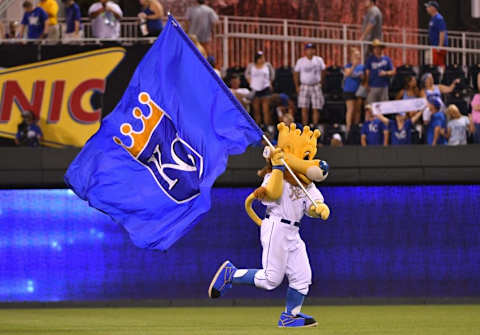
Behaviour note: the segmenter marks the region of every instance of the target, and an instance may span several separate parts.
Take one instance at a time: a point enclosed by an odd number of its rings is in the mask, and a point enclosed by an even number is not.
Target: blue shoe
[[[213,299],[218,298],[224,295],[226,291],[232,287],[232,282],[233,276],[237,269],[231,262],[227,260],[220,267],[213,278],[209,287],[208,293],[209,297]]]
[[[318,324],[316,320],[312,317],[302,313],[297,314],[296,316],[283,312],[280,317],[280,318],[278,322],[278,327],[281,328],[286,328],[288,327],[295,328],[310,327],[314,327]]]

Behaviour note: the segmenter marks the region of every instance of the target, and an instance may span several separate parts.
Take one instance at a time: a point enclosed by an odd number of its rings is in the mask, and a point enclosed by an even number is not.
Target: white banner
[[[422,110],[427,107],[427,103],[426,99],[422,98],[417,99],[399,100],[374,103],[372,104],[373,114],[396,114],[404,112],[409,112]]]

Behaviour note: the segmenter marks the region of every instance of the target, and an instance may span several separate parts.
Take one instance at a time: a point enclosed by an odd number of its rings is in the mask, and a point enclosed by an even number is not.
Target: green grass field
[[[306,306],[304,312],[315,316],[320,325],[315,328],[290,330],[278,329],[275,325],[281,309],[277,307],[165,308],[88,308],[66,309],[62,308],[48,309],[0,309],[0,335],[34,334],[39,335],[74,334],[91,335],[103,334],[108,335],[203,334],[246,334],[250,335],[265,334],[305,333],[338,335],[343,334],[354,335],[358,334],[379,335],[401,334],[410,335],[433,335],[480,334],[480,305],[407,305],[403,306]]]

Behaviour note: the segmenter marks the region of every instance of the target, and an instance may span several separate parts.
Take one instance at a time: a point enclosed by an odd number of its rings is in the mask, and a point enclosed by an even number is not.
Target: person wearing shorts
[[[366,103],[371,104],[376,102],[389,101],[389,90],[390,78],[395,75],[396,71],[390,58],[384,54],[385,47],[380,40],[374,40],[372,44],[374,54],[367,59],[365,66],[368,79],[369,90]]]
[[[274,79],[274,71],[272,65],[266,61],[262,51],[258,51],[255,55],[254,62],[249,64],[246,70],[245,75],[251,89],[254,93],[252,103],[254,118],[257,124],[262,124],[262,114],[263,116],[263,123],[268,133],[273,134],[275,130],[272,123],[272,119],[270,111],[269,98],[272,93],[272,83]]]
[[[321,85],[321,73],[326,67],[324,61],[321,57],[314,55],[315,51],[313,44],[309,43],[305,46],[305,56],[298,60],[295,67],[294,79],[298,95],[298,106],[302,111],[302,125],[309,125],[309,108],[312,107],[312,125],[319,125],[319,110],[323,109],[325,102]]]
[[[347,135],[352,126],[360,123],[360,112],[362,101],[362,97],[356,95],[359,89],[365,73],[365,66],[361,62],[361,52],[355,48],[351,52],[351,62],[346,65],[344,69],[344,75],[345,79],[344,84],[344,98],[346,102],[347,111],[346,114],[346,129]]]

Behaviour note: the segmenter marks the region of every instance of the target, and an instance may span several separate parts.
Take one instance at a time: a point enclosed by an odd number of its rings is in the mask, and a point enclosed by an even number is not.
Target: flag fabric
[[[122,98],[114,110],[102,122],[100,129],[88,142],[70,166],[65,176],[65,181],[80,198],[88,201],[91,206],[111,216],[114,221],[124,226],[136,246],[144,248],[165,250],[186,233],[196,224],[201,215],[210,209],[210,191],[215,179],[225,170],[229,154],[241,154],[249,145],[260,140],[262,132],[199,52],[174,18],[170,16],[164,30],[138,66]]]

